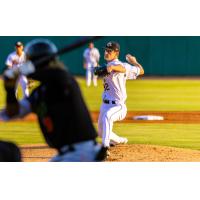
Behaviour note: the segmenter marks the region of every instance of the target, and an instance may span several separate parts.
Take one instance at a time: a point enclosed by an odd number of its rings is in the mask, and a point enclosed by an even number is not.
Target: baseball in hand
[[[130,54],[127,54],[126,57],[127,62],[132,63],[130,64],[134,64],[137,63],[136,58]]]
[[[130,58],[129,60],[130,56],[130,54],[127,54],[126,57],[126,61],[129,62],[130,62]]]

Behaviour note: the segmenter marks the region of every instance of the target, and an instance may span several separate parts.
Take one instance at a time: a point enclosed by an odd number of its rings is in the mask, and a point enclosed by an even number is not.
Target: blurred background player
[[[25,64],[26,58],[25,54],[23,50],[24,47],[22,42],[18,41],[15,45],[15,51],[8,55],[6,62],[7,63],[5,63],[8,69],[15,68],[17,68],[20,67],[24,62]],[[23,97],[28,97],[29,95],[28,85],[28,81],[25,75],[20,75],[18,80],[18,84],[16,86],[16,95],[17,97],[18,85],[20,85],[22,89]]]
[[[124,144],[128,142],[127,138],[120,137],[112,131],[114,122],[119,121],[124,119],[127,113],[127,108],[125,102],[127,97],[126,88],[126,79],[136,79],[137,76],[144,74],[144,71],[141,65],[137,61],[135,57],[129,54],[126,57],[126,58],[130,64],[121,62],[118,58],[120,51],[120,45],[116,42],[108,42],[105,48],[104,57],[107,63],[106,67],[108,74],[104,77],[103,81],[104,87],[104,91],[102,96],[103,102],[101,106],[100,113],[98,121],[98,132],[100,137],[102,137],[102,143],[104,147],[109,148],[111,145]]]
[[[97,86],[97,77],[98,76],[94,75],[94,68],[98,66],[99,61],[100,57],[100,54],[98,49],[94,47],[94,43],[90,42],[87,49],[86,48],[83,54],[83,60],[84,58],[83,65],[85,70],[86,68],[86,83],[88,87],[90,86],[92,81],[93,81],[94,86]]]
[[[25,116],[31,112],[33,112],[37,115],[40,127],[47,144],[51,147],[57,149],[58,153],[51,161],[61,162],[66,161],[99,161],[104,159],[105,152],[105,148],[102,148],[96,141],[97,134],[92,122],[89,112],[84,101],[79,87],[77,82],[74,78],[65,68],[64,64],[60,62],[57,57],[50,57],[57,52],[57,47],[51,41],[44,39],[36,39],[28,43],[25,48],[25,52],[27,57],[27,63],[21,67],[21,69],[26,65],[26,72],[27,76],[40,82],[39,86],[35,88],[29,97],[26,97],[19,101],[16,98],[14,90],[17,78],[17,74],[11,74],[12,70],[6,70],[4,74],[4,85],[7,93],[6,100],[6,107],[1,113],[1,118],[4,120],[10,120],[14,118],[20,118]],[[42,58],[44,62],[39,62]],[[49,58],[47,60],[43,59],[47,57]]]

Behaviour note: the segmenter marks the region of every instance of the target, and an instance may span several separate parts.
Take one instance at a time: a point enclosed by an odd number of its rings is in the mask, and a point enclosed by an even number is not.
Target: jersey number
[[[108,83],[104,83],[104,91],[106,91],[110,90]]]

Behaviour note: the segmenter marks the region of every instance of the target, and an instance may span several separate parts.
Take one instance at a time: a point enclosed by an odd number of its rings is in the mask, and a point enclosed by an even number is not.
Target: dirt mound
[[[110,151],[111,154],[107,161],[112,162],[195,162],[200,161],[200,151],[180,148],[167,147],[161,146],[152,145],[134,144],[130,144],[126,145],[121,145],[114,147],[111,148]],[[56,154],[56,151],[47,147],[46,145],[27,145],[25,146],[21,146],[21,150],[23,158],[23,161],[28,162],[43,162],[47,161],[53,156]]]
[[[187,161],[191,162],[200,161],[200,151],[185,149],[168,147],[148,145],[134,145],[128,144],[130,145],[123,145],[111,148],[111,155],[107,161],[142,162],[151,162],[155,161],[162,162],[187,162]],[[126,119],[118,123],[130,122],[133,123],[200,123],[200,111],[190,112],[180,112],[176,111],[172,112],[165,112],[147,111],[149,112],[141,111],[136,111],[132,112],[128,112]],[[27,145],[21,147],[24,162],[25,161],[32,162],[36,161],[39,162],[48,161],[52,156],[56,154],[56,150],[50,149],[45,145]],[[132,120],[133,116],[137,116],[138,115],[159,115],[164,116],[165,120],[161,121]],[[36,115],[32,114],[23,119],[26,121],[33,121],[37,120]],[[97,122],[99,112],[91,112],[92,121]]]
[[[193,162],[200,161],[200,151],[187,149],[180,148],[168,147],[152,145],[135,144],[132,144],[128,145],[120,145],[116,147],[111,148],[110,151],[111,154],[107,161],[111,161],[134,162]]]
[[[56,150],[52,149],[47,146],[42,144],[40,145],[36,144],[38,145],[24,145],[20,147],[24,163],[25,162],[43,162],[47,161],[56,154]]]

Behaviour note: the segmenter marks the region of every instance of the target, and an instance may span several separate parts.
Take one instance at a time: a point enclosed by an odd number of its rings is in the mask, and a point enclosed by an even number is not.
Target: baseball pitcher
[[[25,64],[26,58],[25,54],[23,50],[23,46],[22,42],[17,42],[15,45],[15,49],[17,50],[8,55],[7,59],[5,63],[8,69],[15,68],[19,68],[24,62]],[[15,92],[17,97],[17,89],[18,85],[19,83],[20,84],[22,89],[23,95],[23,97],[28,97],[29,95],[28,85],[28,81],[26,77],[27,76],[21,75],[18,80],[18,84],[17,83],[16,88]]]
[[[126,59],[129,63],[123,63],[118,59],[120,51],[120,45],[116,42],[108,42],[105,48],[104,57],[107,63],[105,67],[100,67],[95,70],[96,74],[104,76],[103,80],[104,90],[102,97],[103,102],[101,106],[100,113],[98,121],[98,135],[102,138],[102,142],[103,146],[109,149],[110,145],[123,144],[128,142],[127,138],[121,137],[114,133],[112,129],[113,129],[113,124],[115,121],[119,121],[124,119],[127,113],[127,108],[125,102],[127,98],[126,87],[126,79],[136,79],[140,75],[144,74],[143,67],[139,64],[134,56],[127,54]]]

